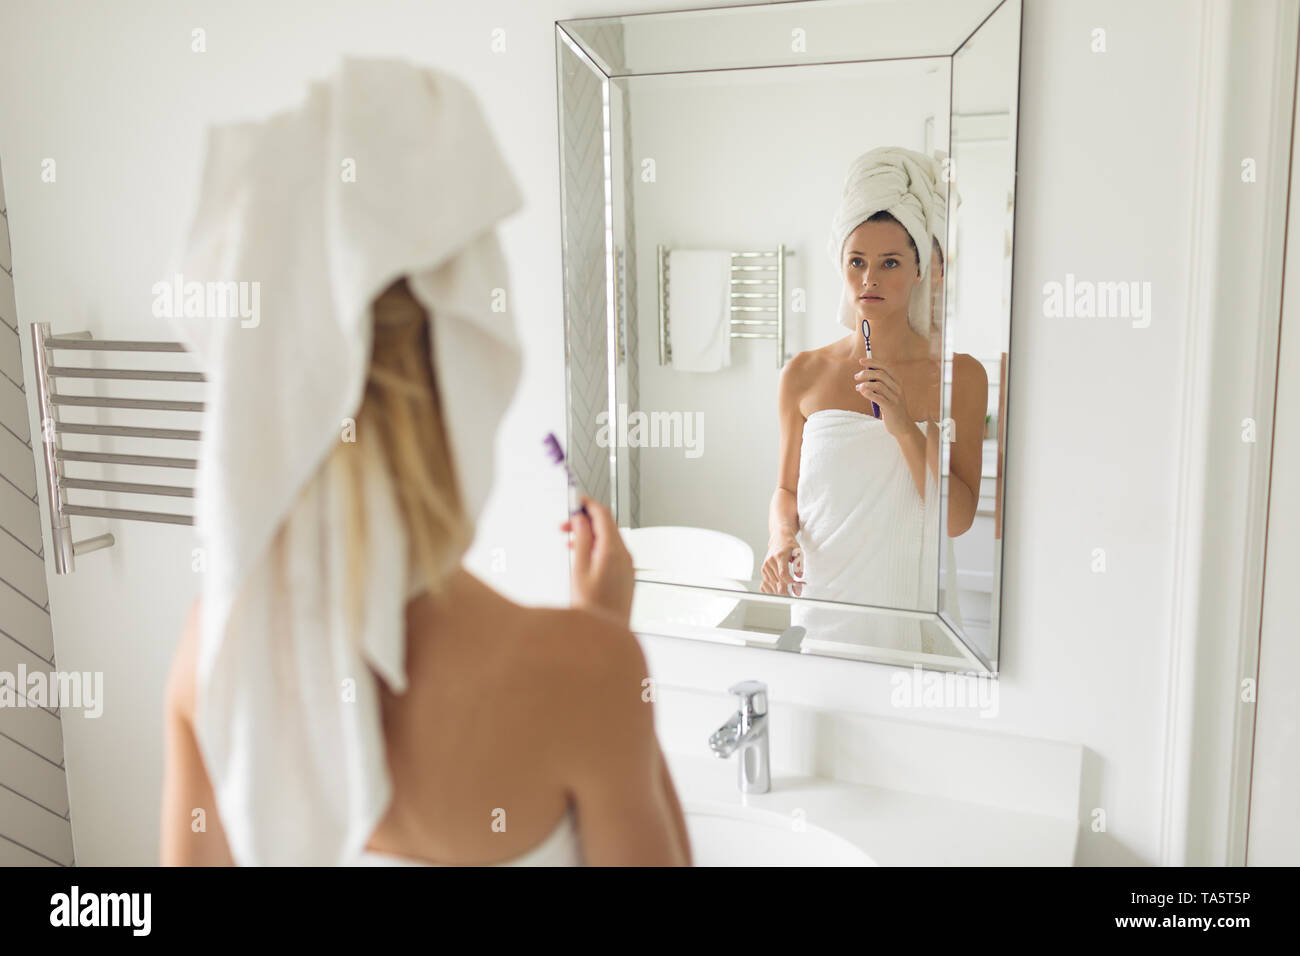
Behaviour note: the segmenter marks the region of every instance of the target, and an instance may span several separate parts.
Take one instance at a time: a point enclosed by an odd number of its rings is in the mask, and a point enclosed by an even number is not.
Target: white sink
[[[735,536],[702,527],[655,526],[640,528],[619,528],[633,559],[637,582],[632,607],[631,628],[638,633],[665,634],[740,646],[753,642],[774,644],[781,634],[766,635],[728,626],[728,620],[740,609],[741,600],[753,584],[754,552],[750,546]],[[738,593],[733,596],[700,590],[704,586]],[[696,587],[669,587],[682,584]]]
[[[1079,831],[1078,820],[970,802],[918,792],[772,770],[770,791],[762,794],[739,792],[735,757],[723,761],[698,753],[663,751],[685,816],[695,866],[888,866],[943,865],[1014,866],[1072,865]]]
[[[638,572],[665,572],[674,576],[666,579],[688,583],[697,579],[723,577],[748,583],[754,572],[754,553],[752,548],[742,540],[727,533],[705,528],[674,526],[653,526],[640,528],[619,528]]]
[[[665,630],[702,629],[717,627],[738,605],[740,596],[732,597],[699,590],[656,586],[647,574],[639,576],[633,599],[631,626],[633,630],[653,632]],[[660,572],[653,580],[660,583],[684,583],[740,590],[744,586],[739,582],[729,579],[680,579],[675,581]]]
[[[808,824],[798,813],[787,816],[765,811],[711,808],[693,808],[688,805],[684,810],[695,866],[872,866],[877,865],[865,853],[848,842],[818,827]]]

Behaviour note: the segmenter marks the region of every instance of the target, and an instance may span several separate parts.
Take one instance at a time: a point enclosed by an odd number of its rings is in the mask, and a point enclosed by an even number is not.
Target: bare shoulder
[[[807,372],[816,361],[816,350],[805,350],[797,353],[789,359],[782,371],[782,377],[797,377]]]
[[[814,360],[808,352],[799,352],[788,361],[780,373],[778,387],[779,396],[783,399],[795,397],[803,390],[804,383],[808,380],[811,366]]]
[[[977,381],[987,386],[987,372],[982,362],[967,353],[954,353],[953,360],[954,372],[965,372],[964,377],[973,382]]]
[[[953,388],[954,400],[963,405],[969,402],[977,402],[983,395],[983,403],[987,404],[988,375],[983,363],[970,354],[964,353],[953,353]]]
[[[175,649],[166,681],[165,697],[167,715],[181,718],[188,722],[192,721],[194,709],[196,681],[195,672],[199,638],[199,617],[200,603],[197,599],[191,607],[182,630],[181,637]]]
[[[780,373],[778,401],[792,410],[798,406],[814,381],[823,376],[829,357],[828,350],[831,346],[797,352],[787,363]]]
[[[573,785],[602,778],[655,748],[653,689],[644,653],[630,628],[602,615],[579,609],[522,609],[528,624],[518,629],[522,639],[514,665],[527,680],[528,709],[544,717],[553,732],[553,740],[563,741],[556,769]]]
[[[577,608],[520,608],[526,624],[524,628],[527,664],[534,672],[547,675],[555,694],[575,693],[599,707],[621,701],[629,688],[635,691],[634,697],[638,699],[648,674],[644,655],[636,638],[629,628],[603,615]]]
[[[802,381],[814,375],[827,364],[837,343],[832,343],[825,346],[798,352],[790,359],[782,373],[782,378],[790,377]]]

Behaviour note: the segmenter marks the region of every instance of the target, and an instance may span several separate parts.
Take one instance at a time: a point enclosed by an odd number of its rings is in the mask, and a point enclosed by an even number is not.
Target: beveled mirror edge
[[[814,66],[888,61],[894,59],[953,58],[998,10],[1013,0],[984,0],[988,10],[960,39],[924,51],[918,50],[897,56],[861,56],[858,52],[832,54],[825,59],[790,62],[772,60],[735,65],[716,64],[702,67],[663,69],[621,69],[607,60],[583,35],[584,29],[603,24],[623,27],[626,23],[662,21],[686,15],[709,14],[740,16],[769,16],[779,7],[811,12],[820,7],[833,9],[850,7],[850,0],[768,0],[764,2],[645,11],[599,16],[573,17],[553,21],[557,30],[563,30],[572,42],[580,46],[606,77],[611,79],[684,73]],[[1018,7],[1021,0],[1014,0]]]
[[[975,672],[983,676],[998,677],[997,659],[988,657],[969,645],[947,619],[945,613],[856,604],[827,600],[803,600],[792,596],[742,591],[712,586],[655,580],[637,577],[637,588],[660,588],[687,592],[713,594],[750,602],[789,606],[800,605],[864,615],[913,620],[931,624],[963,654],[961,658],[932,653],[907,651],[864,645],[862,655],[820,653],[812,656],[824,656],[864,663],[899,665],[899,661],[888,658],[903,657],[908,659],[900,666],[909,666],[914,661],[925,666],[927,661],[935,661],[935,669],[966,673]],[[684,632],[706,627],[702,625],[678,628],[675,633],[670,624],[660,623],[637,627],[638,633],[696,641],[698,637]],[[743,645],[759,649],[777,649],[756,642]],[[967,666],[961,667],[947,662],[962,660]]]

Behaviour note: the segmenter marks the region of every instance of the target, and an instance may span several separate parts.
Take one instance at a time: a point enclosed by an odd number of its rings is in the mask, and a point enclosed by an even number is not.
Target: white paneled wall
[[[19,674],[48,674],[55,669],[32,441],[23,378],[21,349],[24,345],[16,315],[12,257],[2,171],[0,170],[0,471],[0,681],[10,683],[17,695],[27,686]],[[74,859],[64,758],[61,717],[59,712],[7,694],[0,698],[0,865],[71,865]]]

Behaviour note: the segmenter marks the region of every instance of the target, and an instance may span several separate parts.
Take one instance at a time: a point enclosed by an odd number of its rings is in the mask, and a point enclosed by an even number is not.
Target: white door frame
[[[1246,865],[1295,866],[1300,863],[1300,813],[1296,812],[1300,791],[1300,768],[1295,759],[1300,750],[1300,645],[1295,636],[1300,614],[1300,508],[1300,241],[1295,241],[1288,250],[1279,364],[1278,387],[1268,510],[1268,525],[1258,673],[1258,694],[1252,740]],[[1300,224],[1300,200],[1293,196],[1292,223]]]
[[[1300,615],[1300,566],[1300,180],[1296,176],[1295,162],[1300,153],[1300,132],[1293,144],[1291,209],[1286,259],[1275,399],[1257,680],[1258,695],[1251,743],[1248,815],[1245,852],[1247,865],[1300,865],[1300,823],[1296,810],[1300,785],[1300,769],[1295,760],[1300,744],[1300,643],[1294,639]]]
[[[1242,682],[1257,678],[1267,516],[1288,206],[1300,199],[1290,186],[1300,9],[1294,0],[1247,4],[1202,0],[1193,183],[1193,227],[1188,271],[1192,281],[1181,391],[1183,414],[1178,483],[1161,817],[1160,862],[1166,865],[1240,865],[1244,863],[1255,705],[1242,699]],[[1298,270],[1287,301],[1288,312],[1300,313]]]

